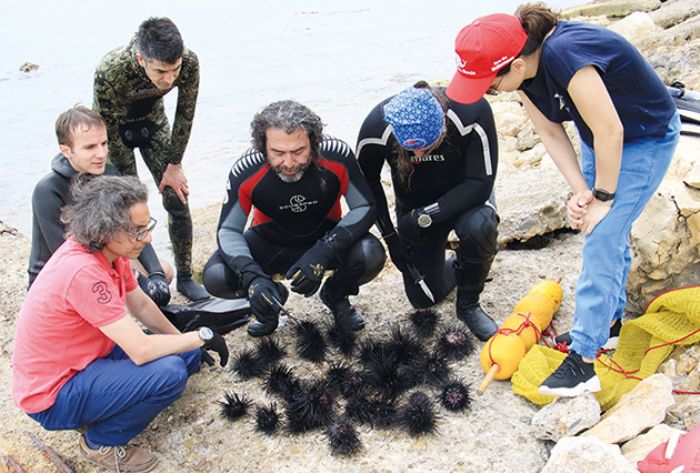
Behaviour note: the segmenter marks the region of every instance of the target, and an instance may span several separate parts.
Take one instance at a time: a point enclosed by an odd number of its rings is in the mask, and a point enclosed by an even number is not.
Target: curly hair
[[[94,176],[82,173],[75,178],[71,188],[72,202],[62,210],[61,220],[66,226],[68,234],[91,252],[101,251],[109,241],[119,232],[131,230],[133,224],[131,220],[130,211],[135,204],[147,202],[148,192],[146,187],[138,178],[131,176]]]
[[[319,116],[302,104],[291,100],[285,100],[272,103],[255,115],[251,123],[252,146],[266,157],[266,131],[270,128],[282,128],[287,134],[299,129],[305,130],[310,142],[311,156],[315,158],[320,157],[320,144],[323,138],[323,124]]]

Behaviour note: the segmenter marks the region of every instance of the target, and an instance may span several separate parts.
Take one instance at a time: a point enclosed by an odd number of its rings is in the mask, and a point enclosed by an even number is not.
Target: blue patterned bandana
[[[403,147],[410,150],[418,150],[428,148],[438,140],[444,130],[444,113],[439,103],[428,89],[419,89],[411,87],[394,96],[383,108],[384,121],[392,126],[394,134],[399,144]]]

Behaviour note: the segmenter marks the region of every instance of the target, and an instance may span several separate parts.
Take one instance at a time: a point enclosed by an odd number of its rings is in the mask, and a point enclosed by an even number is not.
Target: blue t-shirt
[[[578,70],[593,65],[598,71],[611,97],[624,129],[624,141],[628,142],[637,139],[664,135],[668,124],[677,109],[662,81],[636,48],[616,32],[594,25],[577,22],[559,21],[553,33],[543,44],[537,75],[523,82],[521,88],[540,111],[553,122],[574,121],[584,142],[593,147],[593,134],[580,115],[567,91],[570,80]]]

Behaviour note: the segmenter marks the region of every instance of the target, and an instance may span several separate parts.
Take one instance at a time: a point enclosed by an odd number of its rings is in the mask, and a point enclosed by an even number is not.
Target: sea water
[[[78,102],[91,107],[93,70],[105,53],[128,42],[143,20],[151,16],[168,16],[178,25],[186,45],[198,55],[201,67],[201,85],[193,129],[183,164],[189,182],[191,208],[198,208],[222,201],[227,174],[233,162],[250,145],[249,124],[255,112],[274,100],[293,99],[305,104],[321,116],[327,131],[354,146],[362,120],[375,104],[419,80],[448,80],[455,71],[453,46],[456,33],[473,18],[495,12],[512,12],[521,1],[442,1],[356,0],[250,1],[123,0],[116,2],[77,0],[49,1],[3,1],[3,14],[0,18],[0,156],[0,220],[29,236],[31,232],[31,192],[36,182],[50,170],[50,162],[58,149],[53,129],[56,116]],[[157,249],[170,253],[165,224],[166,216],[149,172],[138,157],[140,176],[151,188],[151,211],[161,223],[153,236]],[[166,109],[172,120],[176,101],[176,91],[165,96]],[[27,61],[40,65],[38,70],[28,73],[19,72],[19,66]],[[550,5],[559,8],[579,3],[573,0],[550,1]]]

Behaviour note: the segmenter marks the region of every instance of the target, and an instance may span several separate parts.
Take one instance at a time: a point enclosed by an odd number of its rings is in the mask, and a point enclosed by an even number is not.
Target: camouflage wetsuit
[[[137,175],[134,150],[137,146],[157,185],[159,185],[168,164],[179,164],[182,160],[190,135],[199,87],[199,64],[196,54],[185,48],[183,53],[181,70],[171,89],[166,91],[159,90],[150,80],[136,58],[137,47],[133,39],[128,45],[110,52],[102,59],[95,73],[93,109],[100,113],[107,123],[109,146],[109,159],[122,174]],[[169,230],[178,276],[191,273],[192,224],[189,206],[182,203],[172,188],[166,187],[162,195],[163,205],[169,215]],[[178,88],[178,100],[172,134],[165,112],[162,97],[176,87]]]

